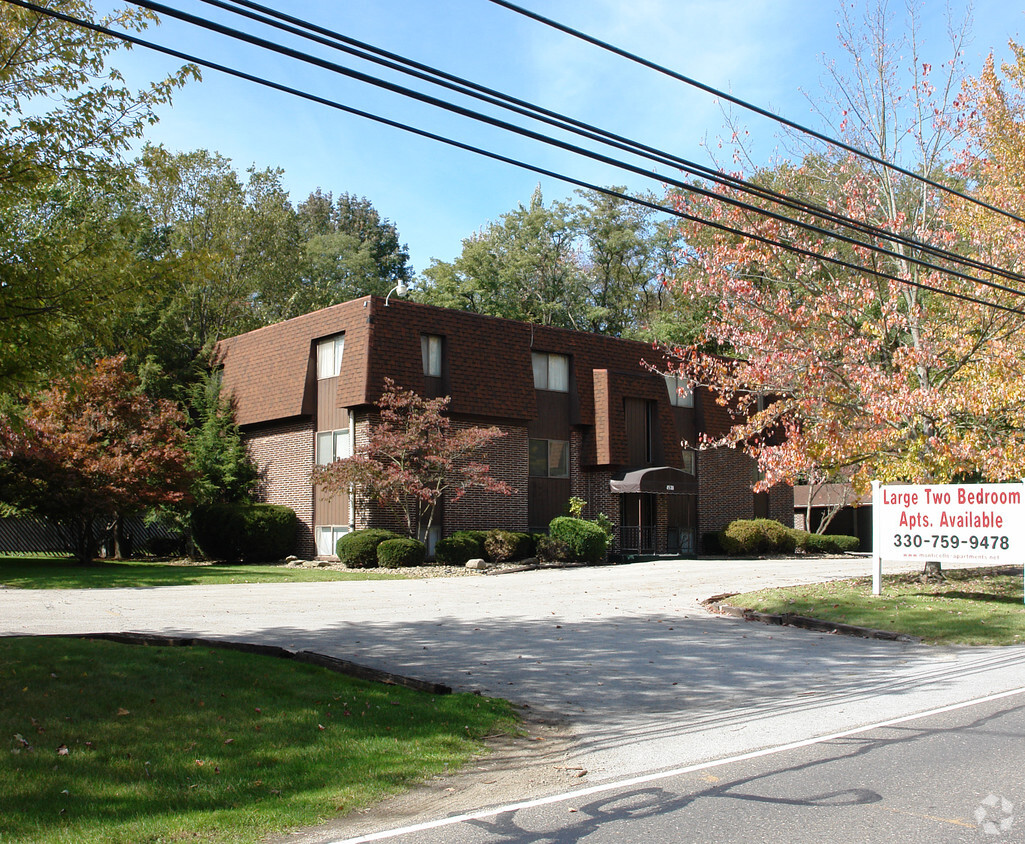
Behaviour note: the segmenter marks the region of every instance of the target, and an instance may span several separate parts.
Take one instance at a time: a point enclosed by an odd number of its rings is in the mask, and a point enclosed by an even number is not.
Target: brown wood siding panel
[[[624,412],[626,443],[626,452],[627,464],[632,467],[641,467],[649,464],[648,454],[649,438],[647,404],[646,399],[624,398]]]
[[[552,519],[565,513],[565,507],[571,495],[570,478],[542,478],[530,477],[529,482],[529,508],[528,517],[530,528],[547,528]]]
[[[570,405],[569,394],[544,390],[537,390],[535,394],[537,406],[537,418],[528,423],[528,436],[532,438],[539,438],[561,440],[568,440],[570,429]]]
[[[329,495],[319,488],[315,488],[315,505],[314,525],[349,525],[349,495],[337,493]]]
[[[349,413],[347,408],[337,406],[337,389],[338,377],[317,380],[317,431],[341,430],[349,428]]]

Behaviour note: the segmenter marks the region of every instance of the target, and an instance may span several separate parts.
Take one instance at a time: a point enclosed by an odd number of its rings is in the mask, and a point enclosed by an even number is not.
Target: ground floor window
[[[315,529],[315,536],[318,556],[330,556],[335,555],[335,550],[336,544],[339,538],[351,530],[348,526],[327,525],[329,526],[317,526]]]

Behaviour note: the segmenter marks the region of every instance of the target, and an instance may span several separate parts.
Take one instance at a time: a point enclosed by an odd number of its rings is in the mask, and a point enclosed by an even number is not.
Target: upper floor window
[[[667,374],[665,379],[669,396],[670,404],[677,407],[694,407],[694,396],[692,387],[689,381],[673,374]]]
[[[535,389],[562,392],[569,392],[569,358],[564,355],[536,352],[532,352],[532,360]]]
[[[335,460],[349,457],[353,455],[349,429],[330,431],[321,431],[317,433],[316,446],[316,463],[320,466],[328,465]]]
[[[569,478],[569,441],[539,439],[529,439],[529,474],[533,477]]]
[[[344,342],[344,335],[339,335],[317,342],[317,379],[324,379],[338,376],[340,372]]]
[[[421,340],[423,367],[424,375],[430,377],[441,377],[442,373],[442,337],[435,335],[422,335]]]

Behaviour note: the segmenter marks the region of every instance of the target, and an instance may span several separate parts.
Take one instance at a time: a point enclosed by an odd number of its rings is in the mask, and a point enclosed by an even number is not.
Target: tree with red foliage
[[[0,497],[7,503],[69,526],[73,539],[75,555],[82,564],[90,562],[97,553],[96,523],[112,526],[120,516],[154,507],[186,504],[192,476],[185,445],[184,415],[171,401],[153,401],[141,392],[136,376],[125,370],[125,356],[99,360],[68,379],[55,382],[51,388],[28,402],[23,418],[0,418]]]
[[[508,495],[513,491],[506,483],[491,477],[489,465],[474,459],[488,443],[504,435],[497,427],[454,427],[451,419],[444,414],[451,398],[426,399],[413,392],[398,388],[391,379],[385,379],[385,390],[377,403],[381,420],[372,426],[366,452],[316,468],[312,479],[328,492],[339,493],[354,488],[361,494],[384,505],[398,505],[402,509],[408,533],[411,537],[426,536],[431,529],[437,506],[447,493],[454,502],[472,488]]]

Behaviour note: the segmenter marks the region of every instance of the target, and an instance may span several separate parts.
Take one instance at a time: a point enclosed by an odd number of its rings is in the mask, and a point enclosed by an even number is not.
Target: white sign
[[[1025,483],[999,484],[873,485],[873,553],[876,563],[873,591],[878,595],[881,561],[931,561],[988,565],[1022,562],[1025,556]]]

